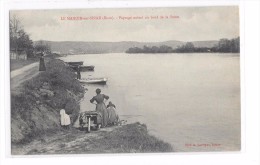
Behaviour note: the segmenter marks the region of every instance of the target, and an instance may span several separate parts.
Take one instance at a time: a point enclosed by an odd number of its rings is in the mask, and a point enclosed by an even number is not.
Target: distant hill
[[[186,43],[186,42],[179,41],[173,40],[169,40],[171,41],[157,42],[139,42],[131,41],[111,42],[93,42],[73,41],[43,41],[44,44],[49,44],[52,52],[57,52],[63,54],[90,54],[109,53],[119,53],[124,52],[128,49],[132,47],[137,47],[141,48],[146,45],[150,47],[154,46],[158,46],[166,45],[171,47],[174,49]],[[219,41],[194,41],[193,43],[195,47],[213,47]],[[36,41],[33,43],[37,44],[41,41]]]
[[[215,44],[218,44],[218,41],[216,40],[211,40],[209,41],[195,41],[191,42],[193,43],[195,47],[206,47],[211,48],[217,45]]]

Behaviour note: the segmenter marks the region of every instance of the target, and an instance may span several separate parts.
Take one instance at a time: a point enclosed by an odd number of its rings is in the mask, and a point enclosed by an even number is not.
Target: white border
[[[1,93],[1,113],[0,117],[1,127],[1,147],[0,151],[1,157],[1,163],[6,164],[44,164],[48,163],[55,164],[61,163],[68,164],[90,163],[97,164],[101,164],[109,162],[112,164],[142,164],[146,163],[153,164],[209,164],[213,165],[226,164],[246,164],[250,165],[259,164],[259,137],[259,103],[260,99],[259,94],[260,75],[259,70],[260,55],[259,50],[259,1],[214,1],[208,1],[204,0],[196,1],[147,1],[87,1],[51,0],[47,1],[41,0],[34,1],[30,0],[18,0],[15,2],[10,0],[5,2],[1,1],[1,28],[1,40],[1,75],[4,76],[4,81],[1,81]],[[180,153],[158,154],[141,154],[133,155],[126,154],[92,155],[74,155],[46,156],[36,157],[31,156],[24,158],[10,157],[10,98],[9,57],[5,55],[9,54],[8,23],[8,13],[9,9],[41,9],[86,8],[118,8],[141,7],[166,7],[189,6],[210,6],[240,5],[240,12],[241,62],[241,105],[242,113],[241,117],[242,121],[242,148],[241,152],[197,153]]]

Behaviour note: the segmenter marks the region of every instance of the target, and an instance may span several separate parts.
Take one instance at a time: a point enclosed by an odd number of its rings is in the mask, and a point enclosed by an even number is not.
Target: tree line
[[[51,52],[50,47],[47,43],[46,45],[43,41],[41,41],[36,44],[34,44],[32,40],[30,38],[29,34],[26,33],[22,25],[20,20],[14,15],[15,16],[10,17],[9,24],[10,43],[10,51],[12,51],[16,53],[18,55],[22,54],[24,52],[26,53],[28,58],[32,58],[37,57],[38,54],[47,54]]]
[[[135,48],[130,48],[125,52],[128,53],[172,53],[173,51],[172,47],[170,47],[166,45],[163,45],[159,47],[155,46],[151,46],[153,47],[144,46],[143,48],[133,47]]]
[[[171,47],[166,45],[158,46],[160,47],[154,46],[150,47],[146,46],[143,46],[143,48],[136,47],[130,48],[127,51],[126,49],[126,53],[186,53],[205,52],[212,52],[231,53],[239,53],[240,51],[240,37],[236,37],[238,38],[228,39],[220,39],[216,45],[212,47],[195,47],[193,43],[192,42],[188,42],[185,44],[181,46],[179,46],[175,49],[174,49]]]

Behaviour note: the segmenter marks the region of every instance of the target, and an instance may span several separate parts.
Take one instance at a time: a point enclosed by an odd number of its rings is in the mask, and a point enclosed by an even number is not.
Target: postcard
[[[11,155],[18,155],[94,154],[143,153],[218,152],[241,151],[241,117],[240,84],[240,45],[239,6],[195,6],[193,7],[156,7],[134,8],[104,8],[16,10],[10,10],[9,16],[10,48],[11,124]]]

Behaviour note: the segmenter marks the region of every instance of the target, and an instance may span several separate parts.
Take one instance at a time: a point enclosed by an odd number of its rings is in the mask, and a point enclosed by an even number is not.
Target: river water
[[[235,151],[240,150],[240,117],[240,69],[239,65],[240,61],[239,54],[198,53],[190,54],[132,54],[117,53],[113,54],[95,54],[66,56],[62,58],[65,61],[84,61],[84,65],[95,65],[95,72],[81,72],[82,78],[95,77],[107,77],[108,81],[106,86],[90,85],[86,86],[88,89],[84,101],[81,102],[81,111],[95,110],[95,106],[88,101],[95,95],[95,89],[100,88],[103,93],[110,96],[109,100],[116,104],[118,113],[121,119],[125,119],[129,123],[138,121],[147,125],[150,133],[163,140],[170,143],[176,152],[201,151]]]

